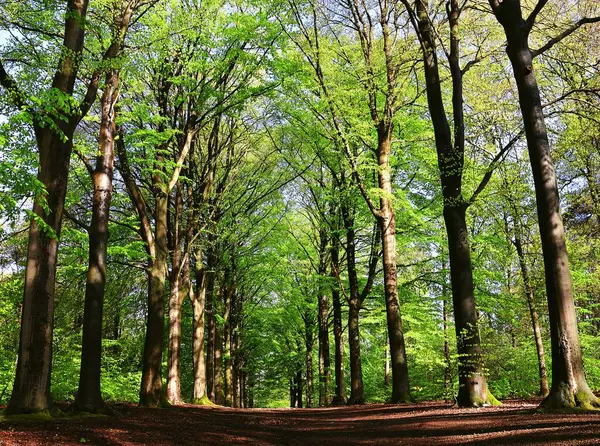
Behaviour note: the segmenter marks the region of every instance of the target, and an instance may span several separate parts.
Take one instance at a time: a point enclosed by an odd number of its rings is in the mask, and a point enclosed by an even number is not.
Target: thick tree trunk
[[[205,350],[204,344],[205,332],[204,310],[206,297],[207,275],[202,263],[202,252],[198,249],[195,254],[195,265],[196,291],[190,295],[192,298],[193,320],[193,327],[192,348],[194,381],[192,399],[194,403],[198,403],[207,394],[206,389],[206,373]]]
[[[119,70],[113,69],[107,74],[101,105],[102,114],[99,135],[99,154],[93,174],[94,187],[91,223],[89,229],[89,263],[87,275],[83,323],[82,349],[79,384],[74,404],[74,410],[90,412],[103,412],[107,410],[101,394],[100,385],[102,346],[102,328],[104,297],[106,278],[107,249],[109,236],[109,217],[112,193],[114,162],[114,139],[116,134],[115,121],[115,108],[118,92]]]
[[[332,402],[333,405],[341,405],[346,403],[346,392],[344,374],[344,343],[343,336],[342,313],[339,285],[338,286],[340,269],[339,260],[339,240],[334,236],[331,253],[331,275],[334,282],[332,289],[333,318],[335,351],[335,396]]]
[[[457,399],[458,405],[462,407],[476,407],[491,404],[484,373],[484,368],[478,326],[478,319],[474,296],[474,288],[465,212],[466,206],[446,206],[444,208],[444,217],[448,238],[453,303],[455,319],[455,329],[457,340],[457,345],[459,376],[459,389]]]
[[[559,198],[554,167],[551,157],[544,116],[531,53],[528,42],[528,28],[531,26],[523,21],[520,2],[515,0],[506,0],[502,3],[492,2],[495,15],[504,28],[507,39],[507,53],[512,65],[519,94],[519,101],[523,119],[535,188],[538,218],[544,262],[552,347],[552,385],[549,395],[541,405],[550,408],[559,408],[579,406],[585,408],[600,407],[600,400],[592,393],[585,378],[577,324],[563,223],[559,207]]]
[[[178,184],[176,189],[175,206],[175,212],[170,221],[172,228],[171,233],[171,260],[172,268],[169,277],[170,286],[169,307],[169,330],[167,376],[166,399],[169,404],[176,405],[182,403],[181,394],[180,372],[181,366],[181,310],[183,299],[181,272],[183,266],[182,249],[183,236],[180,225],[180,222],[183,216],[183,192],[181,184]]]
[[[540,395],[546,397],[549,393],[549,389],[544,349],[541,333],[541,328],[539,323],[537,311],[535,305],[534,291],[531,282],[528,269],[524,255],[520,238],[517,234],[514,240],[514,244],[518,254],[521,273],[525,289],[527,301],[531,319],[537,353],[540,382]]]
[[[403,328],[398,297],[397,280],[396,237],[395,216],[390,198],[382,196],[380,200],[381,215],[379,221],[382,238],[384,278],[386,305],[387,324],[390,343],[390,349],[392,369],[392,390],[391,403],[411,402],[409,379]],[[391,196],[393,192],[389,158],[391,151],[392,125],[383,121],[378,127],[378,160],[379,168],[378,172],[379,186],[385,194]]]
[[[73,135],[78,119],[73,116],[64,116],[67,120],[57,119],[55,123],[64,135],[60,135],[50,126],[41,127],[34,121],[34,127],[39,153],[39,167],[37,179],[44,185],[46,193],[46,207],[36,199],[33,208],[33,214],[52,230],[53,234],[38,223],[35,218],[31,220],[30,226],[18,355],[15,377],[11,398],[7,408],[7,413],[29,413],[50,410],[52,406],[50,391],[52,356],[55,280],[58,246],[68,178],[70,156],[72,151]],[[52,87],[69,96],[73,94],[80,56],[84,41],[84,25],[88,4],[88,0],[70,0],[67,4],[62,56],[58,69],[53,78]],[[3,68],[3,87],[10,83]]]
[[[45,151],[52,152],[52,156],[41,160],[38,178],[45,186],[47,193],[46,199],[49,212],[36,200],[32,212],[54,231],[55,236],[44,230],[36,220],[32,219],[30,224],[27,263],[25,273],[25,286],[22,310],[18,360],[11,399],[7,409],[9,413],[29,413],[49,410],[52,406],[50,391],[55,283],[57,253],[67,184],[69,159],[72,148],[72,134],[68,136],[68,141],[63,143],[58,136],[48,133],[43,142],[48,145]]]
[[[439,76],[438,62],[436,54],[436,38],[432,30],[425,3],[417,1],[418,26],[419,34],[422,41],[428,104],[435,135],[436,148],[444,201],[444,218],[448,239],[452,292],[457,341],[459,384],[457,404],[466,408],[498,403],[488,391],[485,378],[480,345],[469,242],[465,215],[468,204],[462,196],[462,172],[464,164],[464,131],[462,74],[459,63],[459,36],[458,23],[459,9],[457,0],[452,0],[449,4],[448,15],[451,32],[451,41],[450,54],[448,59],[452,78],[452,99],[454,123],[454,142],[445,111]]]
[[[349,303],[348,328],[350,363],[350,386],[351,390],[348,402],[349,405],[364,403],[364,393],[361,358],[359,324],[359,316],[360,308],[357,302],[351,300]]]

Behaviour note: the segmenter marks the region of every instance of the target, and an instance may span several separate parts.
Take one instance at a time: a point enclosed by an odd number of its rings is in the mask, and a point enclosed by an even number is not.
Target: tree
[[[543,251],[552,346],[552,385],[549,394],[541,405],[551,408],[580,406],[585,408],[598,407],[600,402],[590,389],[585,378],[582,360],[563,223],[559,206],[559,198],[554,167],[550,154],[550,149],[540,95],[533,63],[533,58],[554,45],[584,24],[594,21],[600,21],[600,18],[581,20],[534,52],[529,48],[529,36],[537,17],[547,4],[548,0],[539,0],[528,17],[524,19],[520,0],[490,0],[490,4],[499,23],[503,26],[507,40],[506,51],[511,63],[519,94],[519,99],[535,187],[538,218]]]

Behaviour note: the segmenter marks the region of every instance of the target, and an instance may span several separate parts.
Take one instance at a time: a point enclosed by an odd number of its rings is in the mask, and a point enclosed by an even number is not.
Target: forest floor
[[[120,417],[68,417],[39,422],[7,421],[0,422],[0,445],[72,445],[85,443],[103,445],[198,445],[213,444],[226,445],[249,444],[264,445],[403,444],[412,446],[423,445],[549,445],[579,445],[600,444],[600,413],[573,412],[567,413],[543,413],[536,411],[539,400],[509,400],[499,407],[476,409],[457,409],[440,402],[430,402],[406,405],[371,405],[315,409],[235,409],[215,407],[181,406],[168,409],[151,409],[117,405]]]

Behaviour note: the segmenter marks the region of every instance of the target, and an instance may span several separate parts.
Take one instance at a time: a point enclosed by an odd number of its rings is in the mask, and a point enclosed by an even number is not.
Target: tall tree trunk
[[[223,355],[224,369],[224,402],[227,407],[232,407],[233,399],[233,388],[232,363],[232,352],[231,313],[231,309],[234,290],[234,285],[231,283],[225,286],[224,297],[224,305],[225,309],[224,314],[224,323],[223,327],[224,347]]]
[[[207,395],[210,400],[216,402],[215,398],[214,379],[215,375],[214,370],[214,364],[216,332],[216,326],[214,312],[215,311],[214,298],[215,278],[217,263],[217,259],[214,251],[215,247],[211,245],[209,248],[207,263],[206,279],[207,283],[206,288],[206,319],[208,334],[206,349],[206,377]]]
[[[207,281],[207,275],[203,265],[202,252],[198,248],[195,253],[195,266],[196,292],[190,286],[190,297],[192,301],[193,317],[193,333],[192,342],[193,372],[194,378],[192,400],[195,403],[199,403],[206,394],[206,373],[205,350],[204,343],[205,339],[205,323],[204,318]]]
[[[223,328],[221,324],[215,322],[214,366],[214,389],[215,397],[214,401],[216,404],[223,405],[225,404],[225,400],[223,384]],[[220,293],[223,291],[221,286]]]
[[[448,237],[451,278],[459,370],[459,389],[457,399],[458,405],[462,407],[478,407],[491,403],[484,373],[484,367],[478,325],[478,319],[474,296],[474,287],[471,266],[471,261],[465,212],[467,207],[461,206],[444,206],[444,216]]]
[[[295,375],[292,379],[291,377],[289,381],[290,401],[290,408],[295,408],[297,404],[297,392],[296,379]]]
[[[436,38],[431,28],[431,22],[424,2],[417,0],[418,32],[422,43],[428,104],[435,135],[435,140],[444,204],[443,214],[447,233],[451,276],[452,293],[457,341],[459,384],[457,404],[463,407],[475,407],[498,403],[488,391],[485,377],[479,336],[477,312],[475,302],[469,241],[466,220],[466,210],[469,203],[462,197],[462,172],[464,164],[464,130],[462,73],[459,63],[459,36],[458,23],[459,9],[457,0],[450,0],[448,13],[451,35],[450,53],[448,58],[452,80],[452,99],[454,122],[454,141],[445,111],[441,89],[436,51]]]
[[[319,286],[318,305],[318,322],[319,328],[318,332],[319,346],[319,407],[328,406],[330,402],[331,373],[330,368],[330,352],[328,322],[329,306],[327,293],[328,265],[328,258],[327,253],[328,237],[326,229],[320,229],[319,266],[319,278],[320,282]]]
[[[52,401],[50,393],[56,264],[58,246],[68,178],[70,156],[73,145],[73,136],[78,120],[75,116],[65,116],[66,120],[56,119],[55,123],[64,136],[59,134],[50,126],[41,127],[34,121],[34,127],[39,153],[39,168],[37,178],[46,188],[46,207],[36,198],[32,212],[36,217],[31,220],[30,225],[18,355],[15,377],[11,398],[7,408],[7,413],[27,413],[44,411],[52,409]],[[84,26],[88,4],[88,0],[68,0],[66,15],[62,57],[51,87],[69,96],[73,94],[84,38]],[[16,87],[1,66],[0,83],[9,90],[9,94],[17,96]],[[44,222],[53,231],[47,231],[37,220]]]
[[[295,380],[296,384],[297,394],[297,407],[299,408],[303,408],[303,394],[302,377],[302,373],[300,368],[297,372]],[[311,407],[310,406],[307,399],[307,407]]]
[[[518,255],[522,279],[524,284],[527,302],[530,313],[537,353],[539,374],[540,378],[540,395],[546,397],[549,393],[549,389],[544,349],[539,321],[535,303],[534,291],[531,282],[528,269],[523,250],[520,237],[515,233],[514,244]]]
[[[182,403],[181,394],[180,372],[181,366],[181,310],[183,299],[181,272],[183,266],[182,249],[183,233],[180,222],[183,216],[183,193],[182,186],[179,182],[177,186],[175,200],[175,212],[170,221],[172,228],[171,258],[172,268],[169,278],[170,285],[169,308],[169,330],[167,376],[166,399],[169,404],[176,405]]]
[[[411,402],[409,379],[404,336],[398,296],[397,281],[396,238],[395,216],[391,200],[388,196],[392,196],[393,192],[389,159],[391,151],[392,124],[382,121],[378,127],[378,161],[379,167],[378,172],[379,186],[387,196],[381,196],[380,203],[381,214],[379,222],[382,239],[384,278],[387,324],[390,343],[390,349],[392,369],[392,392],[391,403]]]
[[[549,395],[541,405],[551,408],[559,408],[579,406],[585,408],[600,407],[600,401],[592,392],[587,383],[584,372],[572,288],[569,264],[563,224],[559,206],[559,198],[554,167],[551,157],[544,116],[531,53],[528,41],[529,32],[533,23],[523,20],[520,2],[516,0],[506,0],[501,3],[495,0],[489,0],[498,20],[503,26],[507,39],[506,51],[511,62],[519,94],[519,101],[523,119],[535,188],[538,218],[543,253],[552,345],[552,385]]]
[[[109,236],[109,219],[112,191],[115,152],[114,139],[116,134],[115,119],[115,110],[118,93],[119,70],[111,69],[107,75],[101,103],[102,113],[99,136],[99,151],[93,176],[94,188],[91,223],[89,229],[89,263],[86,284],[80,373],[78,389],[74,404],[75,410],[90,412],[105,412],[107,409],[102,397],[100,387],[102,347],[102,328],[104,297],[106,278],[107,247]]]
[[[364,392],[362,370],[359,325],[359,317],[360,307],[356,301],[350,300],[349,303],[348,326],[349,349],[350,359],[350,396],[348,400],[348,404],[364,404]]]
[[[305,358],[306,370],[306,407],[313,407],[313,360],[312,355],[313,343],[313,339],[311,339],[306,341],[306,354]]]
[[[339,239],[334,234],[331,251],[331,274],[334,284],[332,288],[333,323],[334,329],[335,353],[335,396],[332,402],[333,405],[341,405],[346,403],[346,392],[344,374],[344,347],[342,317],[342,313],[339,284],[340,277],[339,276],[340,269],[339,258]]]

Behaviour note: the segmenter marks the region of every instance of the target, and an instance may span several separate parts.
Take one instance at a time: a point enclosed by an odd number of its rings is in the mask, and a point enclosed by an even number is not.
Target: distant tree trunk
[[[443,307],[442,309],[443,319],[444,345],[444,359],[445,363],[444,376],[444,398],[446,402],[451,401],[451,387],[452,381],[451,372],[450,351],[449,334],[448,325],[449,315],[448,317],[447,299],[444,294],[442,303]]]
[[[306,366],[306,407],[313,407],[313,365],[312,352],[314,340],[311,338],[309,342],[307,339],[306,346],[306,360],[305,358]]]
[[[210,400],[215,402],[215,395],[214,380],[215,374],[214,369],[214,365],[216,330],[216,326],[214,314],[214,297],[215,279],[217,260],[214,250],[214,246],[210,245],[208,255],[206,277],[206,315],[208,335],[206,350],[206,375],[207,395]]]
[[[396,236],[395,215],[390,198],[382,196],[380,200],[381,215],[379,219],[380,230],[382,238],[384,278],[386,305],[387,325],[390,343],[390,348],[392,371],[392,392],[391,403],[411,402],[409,379],[403,328],[398,298],[397,279]],[[390,197],[393,193],[391,171],[389,160],[391,151],[392,129],[392,123],[382,120],[377,129],[378,137],[378,161],[379,167],[378,171],[379,187]]]
[[[233,399],[233,384],[232,367],[231,328],[231,312],[233,293],[235,292],[233,283],[225,284],[224,297],[224,323],[223,327],[224,347],[223,355],[224,363],[224,401],[226,406],[232,407]],[[233,276],[229,278],[233,281]]]
[[[182,257],[182,245],[183,237],[180,223],[183,216],[183,193],[182,186],[179,182],[177,186],[175,200],[175,212],[173,217],[170,221],[173,227],[171,232],[172,236],[171,248],[172,256],[171,260],[172,268],[169,278],[170,286],[169,309],[169,332],[166,399],[169,404],[176,405],[182,403],[181,394],[180,372],[181,366],[181,308],[183,301],[183,296],[181,283]]]
[[[344,374],[344,347],[342,317],[342,312],[339,287],[338,283],[340,279],[339,276],[340,267],[339,260],[339,239],[334,234],[331,252],[331,275],[334,280],[334,284],[332,288],[333,321],[334,329],[335,351],[335,377],[336,387],[335,396],[332,402],[335,405],[341,405],[346,403],[346,392]]]
[[[534,291],[531,282],[528,269],[523,250],[520,237],[516,233],[513,242],[517,251],[523,281],[533,329],[537,353],[540,382],[540,395],[546,397],[549,393],[549,389],[546,366],[544,348],[541,334],[541,330],[535,305]]]
[[[238,334],[236,329],[232,329],[231,342],[230,372],[232,383],[232,407],[239,407],[240,381],[239,377],[240,375],[239,368],[238,345]]]
[[[489,0],[496,17],[504,29],[507,40],[506,51],[511,62],[519,94],[519,101],[525,129],[536,194],[537,209],[544,262],[552,347],[552,386],[549,394],[541,405],[550,408],[580,407],[589,408],[600,406],[600,401],[592,392],[587,383],[584,373],[571,280],[563,223],[559,207],[559,198],[554,167],[551,157],[541,100],[528,39],[535,15],[527,21],[523,20],[520,2],[516,0],[506,0],[502,2]]]
[[[214,357],[214,381],[215,403],[221,405],[225,405],[225,398],[223,384],[223,326],[219,323],[215,323],[215,334]],[[223,287],[221,287],[219,293],[219,294],[223,292]]]
[[[99,136],[99,154],[96,160],[96,166],[92,176],[94,185],[92,216],[89,232],[89,262],[86,285],[82,343],[82,350],[79,383],[73,409],[88,412],[106,412],[106,407],[100,391],[102,344],[102,327],[108,241],[109,237],[109,216],[111,202],[115,153],[114,140],[116,134],[115,119],[115,110],[118,94],[119,70],[111,69],[107,74],[101,102],[102,115]]]
[[[297,372],[296,377],[297,400],[297,407],[299,408],[303,408],[303,394],[302,377],[302,373],[300,368]],[[310,406],[307,400],[307,407],[311,407]]]
[[[348,336],[349,340],[350,364],[350,386],[351,390],[348,404],[364,404],[364,391],[362,375],[362,369],[360,348],[359,315],[360,308],[355,300],[349,302]]]
[[[30,413],[50,410],[53,406],[50,391],[51,374],[56,262],[68,177],[70,157],[73,146],[73,135],[80,116],[64,116],[66,120],[56,119],[55,123],[65,138],[48,125],[42,127],[34,120],[34,128],[39,154],[39,165],[37,179],[44,185],[46,193],[46,206],[37,198],[34,203],[33,214],[52,230],[53,234],[45,229],[35,218],[31,220],[30,225],[18,356],[12,395],[7,408],[7,413]],[[72,97],[84,40],[84,27],[88,4],[88,0],[72,0],[67,2],[62,57],[52,83],[52,88]],[[0,63],[0,83],[8,92],[10,97],[17,98],[17,105],[22,108],[24,100],[16,85]]]
[[[318,301],[318,321],[319,329],[318,333],[319,345],[319,407],[328,406],[330,403],[330,395],[329,395],[331,383],[330,358],[329,333],[328,326],[329,303],[328,302],[326,280],[328,277],[328,237],[326,229],[322,228],[320,231],[319,264],[319,280],[320,278]]]
[[[459,374],[459,388],[457,404],[464,407],[476,407],[496,402],[487,389],[481,348],[480,344],[468,232],[466,222],[466,210],[469,204],[462,195],[462,172],[464,164],[464,137],[463,92],[462,72],[459,63],[459,34],[458,21],[460,10],[457,0],[451,0],[448,4],[448,13],[451,35],[450,53],[448,57],[452,81],[452,97],[454,124],[454,140],[445,111],[439,76],[438,62],[436,52],[436,38],[431,26],[425,2],[417,1],[418,31],[422,44],[428,104],[435,135],[435,140],[444,204],[443,214],[447,232],[457,347]]]
[[[290,378],[289,382],[290,390],[290,406],[291,408],[295,408],[297,404],[297,395],[296,378],[294,377],[295,378]]]

